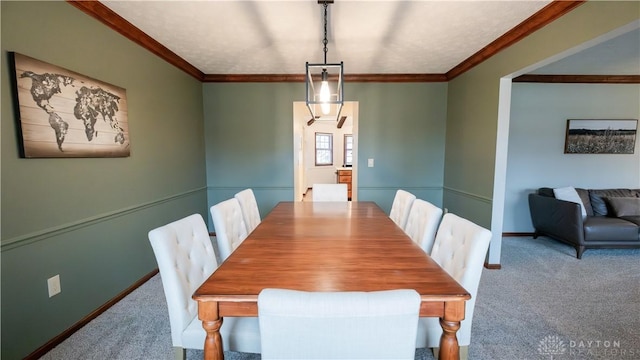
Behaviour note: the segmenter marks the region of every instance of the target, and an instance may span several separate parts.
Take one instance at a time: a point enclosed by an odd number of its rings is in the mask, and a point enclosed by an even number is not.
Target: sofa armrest
[[[583,220],[580,205],[572,202],[557,199],[553,197],[539,195],[532,192],[529,196],[529,205],[532,222],[536,232],[536,235],[540,234],[545,235],[576,245],[584,245],[584,239]]]

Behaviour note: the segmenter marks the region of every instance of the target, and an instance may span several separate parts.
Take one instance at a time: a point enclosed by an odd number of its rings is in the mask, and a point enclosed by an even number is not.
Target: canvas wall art
[[[570,154],[633,154],[634,152],[638,120],[634,119],[568,119],[567,124],[565,142],[565,153]]]
[[[126,93],[124,89],[18,53],[10,53],[10,58],[13,65],[14,87],[14,99],[16,103],[20,149],[20,157],[31,158],[100,157],[125,157],[130,155],[130,145]]]

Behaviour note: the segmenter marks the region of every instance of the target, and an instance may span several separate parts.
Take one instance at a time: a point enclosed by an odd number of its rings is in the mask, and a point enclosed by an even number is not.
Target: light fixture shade
[[[311,64],[306,62],[306,103],[313,119],[325,116],[335,117],[336,122],[339,118],[343,103],[343,62],[332,64]],[[321,95],[322,81],[327,80],[329,90],[328,97]],[[323,111],[323,108],[330,111]]]

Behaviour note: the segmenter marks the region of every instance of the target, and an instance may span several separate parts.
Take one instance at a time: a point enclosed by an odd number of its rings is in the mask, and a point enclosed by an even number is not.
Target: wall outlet
[[[53,296],[58,294],[61,292],[60,277],[59,275],[55,275],[47,280],[48,289],[49,297],[53,297]]]
[[[374,159],[370,158],[369,160],[368,158],[368,167],[374,167]]]

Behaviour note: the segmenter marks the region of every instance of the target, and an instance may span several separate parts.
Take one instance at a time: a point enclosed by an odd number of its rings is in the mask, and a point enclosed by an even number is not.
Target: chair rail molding
[[[7,240],[3,240],[0,246],[0,252],[7,251],[18,247],[23,246],[47,239],[55,236],[75,231],[82,228],[90,226],[134,213],[166,203],[190,196],[196,193],[204,191],[205,187],[201,187],[152,201],[139,204],[90,217],[53,227],[15,237]]]
[[[444,191],[450,192],[463,197],[469,198],[483,202],[488,204],[492,204],[493,203],[493,199],[489,197],[484,196],[475,194],[465,191],[445,186],[443,188]]]

